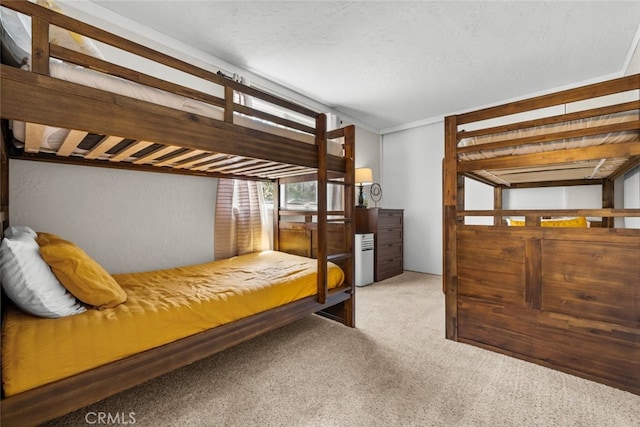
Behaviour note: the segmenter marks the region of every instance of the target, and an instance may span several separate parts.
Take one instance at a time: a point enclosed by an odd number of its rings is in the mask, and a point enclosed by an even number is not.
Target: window
[[[311,182],[291,183],[282,186],[283,192],[282,202],[283,208],[295,210],[317,210],[317,183],[313,181]]]
[[[266,205],[273,205],[273,187],[274,183],[270,181],[266,181],[264,182],[260,182],[258,187],[261,189],[262,193],[263,199]]]
[[[293,183],[286,184],[281,186],[281,200],[280,207],[284,209],[295,210],[304,210],[317,211],[318,205],[318,189],[316,180],[307,182]],[[343,210],[343,185],[328,184],[327,210]]]

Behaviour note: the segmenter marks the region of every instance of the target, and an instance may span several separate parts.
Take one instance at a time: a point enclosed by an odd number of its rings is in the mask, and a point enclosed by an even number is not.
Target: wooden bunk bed
[[[614,186],[624,182],[624,176],[640,165],[639,74],[445,118],[443,245],[447,338],[499,352],[635,393],[640,395],[640,229],[623,226],[625,221],[637,221],[640,209],[614,207]],[[593,209],[503,209],[505,189],[555,187],[593,184],[602,188],[602,207]],[[493,209],[476,210],[465,206],[465,179],[471,179],[493,187]]]
[[[353,245],[352,208],[354,204],[354,126],[327,131],[325,115],[233,80],[220,73],[205,70],[27,1],[2,1],[0,7],[30,17],[32,44],[29,69],[0,64],[2,132],[1,191],[1,211],[2,231],[9,225],[8,163],[12,158],[80,165],[226,178],[274,181],[274,249],[317,258],[317,292],[313,295],[137,354],[69,377],[9,396],[3,395],[0,407],[2,425],[34,425],[75,410],[313,313],[320,314],[354,328]],[[219,88],[220,96],[164,80],[49,41],[52,29],[68,31],[113,47]],[[144,86],[179,104],[198,103],[196,110],[153,102],[110,91],[100,86],[91,87],[58,75],[56,69],[71,63],[77,70],[102,76],[140,89]],[[279,185],[300,180],[317,180],[318,196],[317,211],[290,212],[279,208]],[[337,212],[327,210],[327,185],[343,186],[343,208]],[[327,284],[328,262],[338,265],[344,273],[344,283],[330,290]],[[288,112],[285,116],[239,103],[239,94]],[[3,296],[2,319],[10,302]],[[293,215],[303,216],[303,222],[292,221]],[[300,116],[310,119],[314,125],[309,126]],[[51,134],[59,135],[52,143]]]

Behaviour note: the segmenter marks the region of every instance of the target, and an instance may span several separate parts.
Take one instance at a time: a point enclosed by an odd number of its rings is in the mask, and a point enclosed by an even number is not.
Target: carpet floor
[[[97,423],[99,414],[109,414],[111,419],[142,426],[495,426],[551,426],[638,427],[640,417],[640,396],[523,361],[444,338],[444,297],[441,291],[441,277],[406,271],[400,276],[357,289],[356,329],[352,329],[317,316],[311,316],[50,422],[47,426],[84,426]]]

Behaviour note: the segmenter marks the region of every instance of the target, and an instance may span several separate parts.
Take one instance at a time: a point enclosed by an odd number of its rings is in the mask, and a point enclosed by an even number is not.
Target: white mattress
[[[224,113],[221,108],[199,101],[140,84],[124,79],[55,60],[50,61],[50,76],[118,94],[219,120],[223,120]],[[261,120],[238,114],[234,114],[234,124],[282,136],[299,141],[311,144],[315,144],[314,136],[309,134],[283,127]],[[70,130],[46,126],[41,143],[41,150],[47,152],[56,152],[69,133]],[[19,141],[25,142],[25,122],[13,122],[12,127],[15,138]],[[328,141],[328,153],[337,156],[343,156],[342,144],[335,141]],[[82,154],[83,150],[78,149],[75,153]]]
[[[565,149],[580,148],[597,145],[618,143],[638,140],[640,133],[636,130],[604,134],[537,143],[491,149],[483,149],[479,147],[478,151],[460,153],[457,157],[461,160],[475,160],[486,159],[504,156],[518,155]],[[602,126],[638,120],[640,116],[640,110],[629,111],[549,125],[470,138],[464,138],[459,142],[458,147],[479,146],[485,144],[532,136],[541,136],[551,133]]]

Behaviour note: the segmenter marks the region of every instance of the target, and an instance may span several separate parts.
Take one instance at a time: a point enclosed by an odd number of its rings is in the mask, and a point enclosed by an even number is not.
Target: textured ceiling
[[[375,1],[353,2],[314,1],[307,2],[259,1],[111,1],[92,1],[114,12],[320,102],[378,130],[391,128],[405,124],[622,72],[635,40],[640,22],[640,1],[518,2],[495,2]]]

